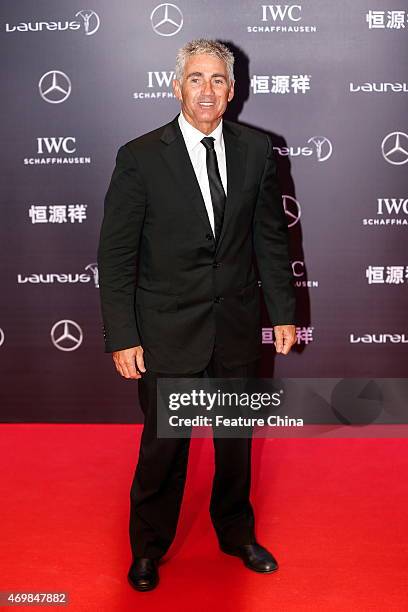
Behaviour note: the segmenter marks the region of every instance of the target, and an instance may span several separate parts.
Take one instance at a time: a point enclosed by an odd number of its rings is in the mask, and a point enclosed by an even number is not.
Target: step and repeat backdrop
[[[0,347],[2,383],[0,420],[7,421],[141,422],[136,382],[123,380],[115,372],[110,355],[104,354],[96,253],[104,200],[119,145],[170,121],[180,110],[171,88],[176,51],[187,41],[199,37],[215,38],[229,44],[236,56],[236,94],[227,117],[268,132],[273,141],[291,240],[291,256],[298,302],[297,330],[298,346],[288,357],[275,357],[271,325],[264,315],[262,375],[285,377],[405,377],[407,373],[407,332],[408,256],[406,235],[408,214],[408,141],[406,60],[408,45],[408,7],[402,0],[346,0],[342,2],[311,0],[267,5],[253,0],[178,0],[172,4],[148,0],[96,0],[92,3],[3,0],[1,7],[2,78],[1,149],[1,282]]]

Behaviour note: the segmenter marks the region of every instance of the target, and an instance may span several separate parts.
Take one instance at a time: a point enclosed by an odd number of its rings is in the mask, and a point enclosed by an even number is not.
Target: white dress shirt
[[[225,149],[222,128],[222,118],[218,125],[212,133],[207,135],[201,132],[188,122],[181,111],[178,120],[181,131],[192,163],[203,197],[209,220],[213,232],[214,234],[214,216],[206,164],[206,150],[201,141],[206,136],[215,138],[214,144],[221,179],[224,189],[226,195],[227,193],[227,177]]]

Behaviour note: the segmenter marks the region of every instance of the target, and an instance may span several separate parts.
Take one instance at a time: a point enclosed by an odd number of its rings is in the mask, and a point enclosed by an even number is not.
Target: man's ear
[[[173,91],[176,97],[179,101],[182,101],[181,86],[180,82],[176,79],[173,79],[172,84],[173,87]]]
[[[233,99],[234,95],[234,89],[235,81],[232,81],[230,85],[228,96],[228,102],[229,102]]]

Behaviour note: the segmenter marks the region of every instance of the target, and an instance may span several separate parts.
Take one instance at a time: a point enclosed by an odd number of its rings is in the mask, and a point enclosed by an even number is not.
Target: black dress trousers
[[[218,358],[215,348],[206,370],[193,374],[164,374],[148,371],[139,380],[139,398],[144,417],[144,426],[141,439],[138,461],[130,492],[130,512],[129,533],[133,557],[160,558],[167,552],[175,536],[185,484],[189,452],[190,438],[157,438],[156,383],[158,377],[191,377],[198,378],[206,375],[216,378],[253,378],[257,375],[259,360],[231,369],[225,368]],[[209,511],[219,542],[228,545],[237,545],[255,542],[254,515],[250,500],[251,464],[251,438],[213,438],[215,457],[215,467]]]

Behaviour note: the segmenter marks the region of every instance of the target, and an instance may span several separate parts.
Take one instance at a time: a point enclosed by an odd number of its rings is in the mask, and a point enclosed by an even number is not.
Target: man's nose
[[[213,95],[214,92],[211,80],[207,80],[209,81],[205,81],[203,86],[202,93],[202,94],[207,95]]]

